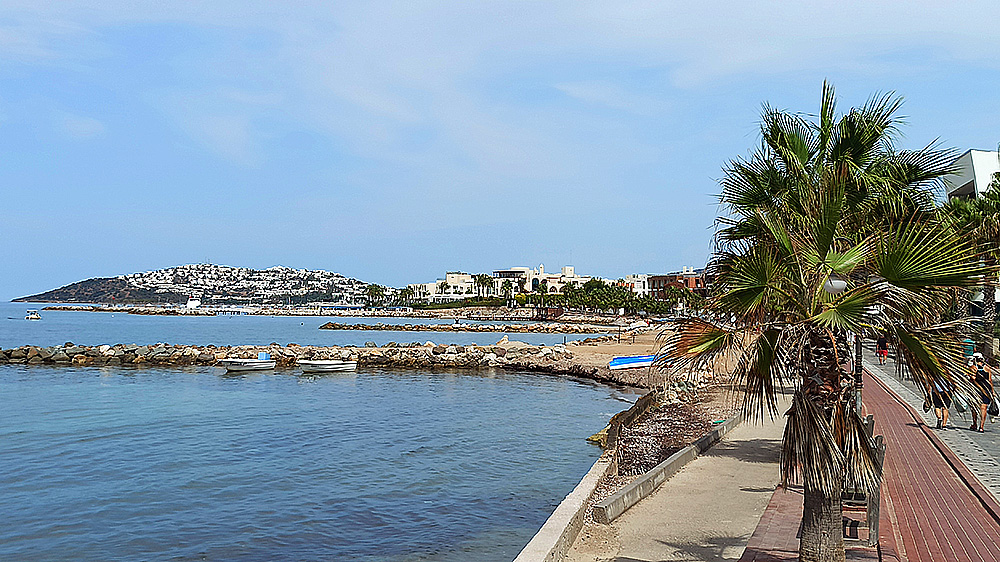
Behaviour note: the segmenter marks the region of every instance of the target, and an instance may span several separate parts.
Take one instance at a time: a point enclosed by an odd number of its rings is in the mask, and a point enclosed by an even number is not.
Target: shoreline
[[[79,366],[212,366],[226,358],[255,358],[259,352],[270,353],[279,370],[294,368],[299,359],[348,359],[357,361],[359,368],[372,367],[423,369],[496,369],[517,370],[585,378],[604,383],[648,389],[656,387],[664,379],[664,374],[649,368],[609,370],[607,364],[615,356],[655,353],[657,345],[654,333],[648,329],[628,336],[635,342],[617,342],[618,337],[609,335],[550,346],[529,344],[504,337],[494,345],[442,345],[431,342],[400,344],[391,342],[379,347],[369,343],[365,346],[305,346],[292,343],[288,344],[221,346],[173,345],[162,343],[151,345],[125,344],[83,345],[67,344],[49,347],[26,345],[0,350],[0,364]]]
[[[584,324],[604,326],[609,329],[617,329],[624,321],[630,324],[644,319],[637,316],[623,316],[602,313],[566,311],[554,318],[538,318],[534,308],[517,308],[465,307],[461,308],[425,310],[414,309],[408,310],[370,309],[365,308],[333,309],[314,306],[206,306],[190,309],[179,306],[129,305],[53,303],[29,303],[41,306],[42,311],[117,313],[139,315],[188,316],[208,316],[231,315],[369,318],[409,318],[542,323],[555,322],[566,324]]]
[[[330,322],[322,325],[317,329],[326,330],[355,331],[388,331],[411,332],[439,332],[540,333],[587,334],[608,334],[613,330],[605,325],[550,323],[514,324],[473,324],[461,323],[457,322],[453,324],[405,324],[399,325],[379,323],[375,324],[345,324]]]

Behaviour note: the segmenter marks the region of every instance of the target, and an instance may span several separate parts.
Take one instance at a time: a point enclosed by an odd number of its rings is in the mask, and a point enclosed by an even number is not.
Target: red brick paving
[[[875,416],[875,434],[883,434],[887,446],[882,493],[880,525],[880,545],[882,560],[898,560],[908,562],[1000,562],[1000,505],[961,462],[920,419],[910,406],[865,372],[864,400],[867,410]],[[799,526],[801,521],[802,500],[801,491],[777,489],[749,542],[741,560],[745,562],[777,562],[797,559]],[[878,551],[848,541],[847,560],[879,560]]]

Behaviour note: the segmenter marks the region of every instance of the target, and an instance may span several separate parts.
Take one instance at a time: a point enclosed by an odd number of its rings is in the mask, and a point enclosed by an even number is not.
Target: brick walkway
[[[1000,561],[1000,504],[925,424],[911,407],[891,393],[884,385],[866,373],[864,393],[866,407],[875,417],[875,433],[884,435],[887,446],[881,507],[880,540],[882,559],[915,562],[976,562]],[[777,490],[740,560],[756,562],[796,560],[798,546],[797,533],[801,519],[801,492]],[[848,544],[848,560],[878,560],[878,552],[855,544]]]

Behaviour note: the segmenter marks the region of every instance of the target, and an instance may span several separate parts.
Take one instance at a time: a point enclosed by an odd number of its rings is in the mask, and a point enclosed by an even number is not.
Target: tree
[[[987,191],[973,199],[953,199],[941,207],[941,213],[950,221],[957,232],[973,241],[985,264],[992,266],[1000,263],[1000,200],[1000,178],[994,178]],[[992,349],[988,344],[994,336],[996,325],[996,276],[987,276],[984,280],[982,291],[983,322],[981,339],[985,349]],[[962,290],[958,300],[959,317],[967,317],[971,292]]]
[[[414,290],[408,286],[401,289],[396,293],[397,299],[400,304],[406,305],[411,303],[414,297]]]
[[[446,282],[448,281],[442,281],[437,285],[438,291],[438,293],[443,295],[447,293],[447,292],[450,288],[450,285]]]
[[[762,145],[747,159],[736,159],[726,167],[720,199],[728,215],[721,218],[710,266],[716,274],[716,294],[705,304],[709,318],[683,318],[661,350],[661,360],[695,367],[725,356],[734,360],[733,381],[743,387],[742,413],[750,419],[777,414],[777,392],[784,380],[795,384],[782,442],[781,477],[783,485],[797,480],[803,483],[804,499],[800,561],[844,561],[840,496],[845,481],[872,492],[881,478],[872,443],[855,406],[856,382],[842,367],[842,359],[850,356],[850,334],[886,334],[897,344],[901,357],[919,383],[927,389],[937,382],[951,385],[971,397],[955,323],[941,322],[951,288],[975,285],[989,269],[977,260],[975,246],[934,216],[932,190],[937,179],[949,172],[954,153],[930,148],[906,152],[893,147],[901,99],[881,95],[837,118],[833,88],[825,84],[817,120],[765,107],[761,123]]]
[[[512,295],[513,284],[510,279],[504,279],[501,285],[501,290],[505,298],[509,301]]]
[[[484,296],[484,293],[488,294],[493,287],[493,277],[486,273],[482,274],[478,274],[473,277],[474,284],[476,288],[477,295],[481,297]]]
[[[367,300],[367,304],[369,307],[374,306],[382,302],[385,297],[385,287],[375,284],[368,284],[365,291]]]

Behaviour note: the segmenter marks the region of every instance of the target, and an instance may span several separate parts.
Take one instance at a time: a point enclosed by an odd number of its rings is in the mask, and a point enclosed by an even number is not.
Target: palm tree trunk
[[[957,291],[956,301],[957,309],[957,316],[959,320],[968,321],[970,316],[971,302],[973,294],[970,290],[963,288],[959,288]],[[963,335],[967,336],[969,332],[969,328],[967,325],[963,325],[962,330]]]
[[[996,288],[995,281],[989,277],[983,287],[983,324],[984,354],[991,356],[992,352],[992,343],[996,322],[996,306],[995,302]]]
[[[799,558],[801,562],[843,562],[845,558],[841,497],[841,488],[838,483],[836,493],[827,496],[822,491],[810,489],[808,485],[804,487],[804,503]]]
[[[804,498],[799,558],[803,562],[843,562],[845,558],[841,500],[843,473],[841,468],[840,474],[832,479],[825,491],[812,486],[808,479],[804,479]],[[809,335],[809,341],[803,353],[804,366],[802,390],[806,399],[816,405],[827,423],[832,422],[832,412],[838,405],[842,374],[839,363],[841,359],[850,357],[850,348],[847,344],[844,334],[825,329],[813,329]],[[817,460],[805,460],[807,465]],[[804,470],[816,470],[805,465]]]

